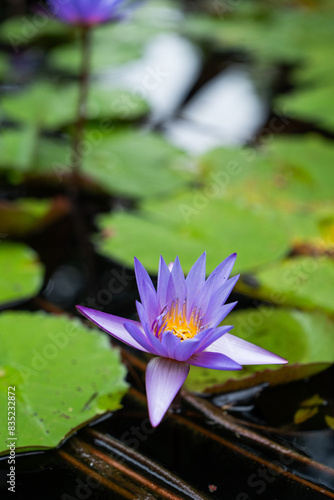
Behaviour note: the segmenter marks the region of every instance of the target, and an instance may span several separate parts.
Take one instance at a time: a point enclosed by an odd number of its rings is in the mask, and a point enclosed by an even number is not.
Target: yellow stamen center
[[[158,335],[166,331],[170,331],[179,338],[181,339],[181,341],[192,338],[201,330],[202,318],[200,318],[200,312],[195,309],[192,312],[188,322],[187,320],[186,309],[186,300],[181,308],[177,299],[171,305],[166,312],[163,318],[163,322]]]

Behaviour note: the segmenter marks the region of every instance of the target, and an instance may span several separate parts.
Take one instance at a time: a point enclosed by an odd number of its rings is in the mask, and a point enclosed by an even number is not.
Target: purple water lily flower
[[[123,18],[127,11],[130,2],[127,0],[48,0],[48,4],[53,14],[65,23],[83,26],[91,26],[110,21],[117,21]]]
[[[135,257],[135,272],[141,302],[136,302],[139,322],[119,317],[81,306],[76,306],[80,312],[101,328],[116,338],[137,349],[158,356],[149,361],[146,372],[146,388],[150,420],[153,427],[158,425],[187,377],[191,365],[221,370],[241,370],[243,365],[254,364],[285,364],[286,360],[266,350],[228,333],[233,326],[218,326],[237,303],[225,304],[239,276],[228,279],[236,258],[236,254],[229,255],[205,280],[205,263],[206,257],[204,253],[195,263],[185,279],[178,257],[170,270],[161,256],[156,290],[147,272],[140,262]]]

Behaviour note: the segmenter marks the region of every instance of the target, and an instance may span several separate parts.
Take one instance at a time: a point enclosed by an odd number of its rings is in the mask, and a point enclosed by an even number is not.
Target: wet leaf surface
[[[305,313],[298,311],[260,307],[255,310],[246,310],[229,314],[225,324],[234,325],[233,334],[250,342],[276,353],[289,360],[289,364],[285,366],[245,366],[242,370],[235,372],[228,372],[198,368],[191,370],[185,384],[188,389],[197,392],[216,392],[241,389],[265,382],[276,384],[284,383],[311,375],[325,369],[332,363],[334,348],[334,329],[331,320],[325,315],[318,313]]]
[[[22,199],[14,202],[4,201],[0,201],[0,233],[13,237],[21,237],[35,231],[40,230],[66,214],[70,211],[68,200],[65,198],[59,197],[52,200]]]
[[[331,299],[331,293],[334,276],[334,261],[325,256],[315,257],[306,257],[300,256],[282,261],[265,268],[255,275],[257,284],[257,287],[251,291],[252,295],[264,298],[276,304],[293,306],[308,309],[319,309],[329,313],[333,313],[333,303]],[[239,287],[244,291],[248,288],[241,279]]]
[[[124,380],[126,371],[119,358],[119,353],[111,348],[108,337],[97,331],[88,329],[77,320],[71,320],[65,317],[56,317],[41,313],[17,312],[5,312],[0,317],[1,333],[0,377],[1,389],[0,395],[2,406],[6,406],[8,386],[15,386],[16,405],[15,409],[18,425],[16,446],[18,451],[43,449],[57,446],[65,437],[95,417],[108,411],[120,408],[120,401],[128,387]],[[1,453],[7,452],[6,443],[8,436],[7,421],[2,419],[0,430]]]
[[[39,82],[17,93],[7,95],[2,107],[7,119],[24,123],[39,129],[43,128],[56,129],[76,121],[77,103],[79,92],[76,85],[56,85],[49,82]],[[137,118],[147,113],[148,108],[143,100],[139,97],[123,90],[110,89],[106,86],[101,88],[97,85],[93,85],[89,93],[87,107],[87,119],[96,120],[121,118],[132,119]],[[63,103],[59,107],[59,102]]]
[[[38,293],[42,285],[44,272],[43,267],[39,261],[36,253],[30,248],[24,244],[0,241],[0,265],[1,269],[0,280],[0,304],[15,302],[14,301],[25,299]]]
[[[154,257],[161,254],[169,262],[179,255],[184,271],[188,272],[192,264],[204,251],[208,251],[208,273],[221,261],[222,256],[232,254],[236,244],[238,248],[238,257],[234,272],[251,269],[284,255],[288,251],[289,242],[284,228],[273,214],[251,212],[235,203],[221,199],[209,199],[197,191],[166,201],[147,203],[143,211],[135,214],[120,213],[110,216],[106,215],[99,218],[99,226],[102,232],[98,247],[103,254],[115,258],[129,266],[133,266],[133,255],[136,255],[151,272],[157,272],[158,260]],[[147,246],[147,237],[152,242]]]

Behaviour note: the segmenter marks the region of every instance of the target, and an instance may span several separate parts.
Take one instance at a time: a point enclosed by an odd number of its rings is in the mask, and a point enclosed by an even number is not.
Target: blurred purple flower
[[[170,270],[161,256],[160,261],[157,287],[156,291],[147,271],[135,257],[135,272],[141,303],[136,303],[140,323],[77,305],[78,310],[98,326],[118,339],[135,348],[158,356],[148,362],[146,374],[146,388],[150,420],[153,427],[160,423],[166,411],[187,377],[191,365],[222,370],[240,370],[244,364],[284,364],[286,360],[268,351],[228,333],[233,326],[218,326],[237,303],[225,304],[239,276],[228,279],[236,258],[236,253],[229,256],[205,280],[205,253],[195,263],[185,279],[178,257]]]
[[[117,21],[123,19],[126,15],[130,4],[129,0],[47,0],[50,8],[53,14],[65,23],[83,26],[91,26],[110,21]]]

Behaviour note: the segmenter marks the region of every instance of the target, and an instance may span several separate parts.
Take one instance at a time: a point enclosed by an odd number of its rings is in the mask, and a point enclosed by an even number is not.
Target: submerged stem
[[[86,113],[88,90],[90,70],[91,42],[91,31],[90,27],[85,26],[80,28],[81,56],[81,64],[79,80],[79,95],[77,111],[77,117],[75,125],[73,141],[72,164],[72,169],[75,180],[77,180],[80,171],[82,167],[82,144],[83,136],[86,120]]]

